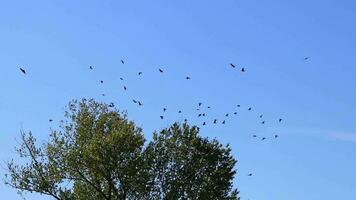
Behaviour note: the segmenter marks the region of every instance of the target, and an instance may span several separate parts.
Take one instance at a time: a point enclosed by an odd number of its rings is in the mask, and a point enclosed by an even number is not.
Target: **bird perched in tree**
[[[25,74],[26,74],[26,73],[25,69],[21,68],[19,68],[22,73]]]
[[[163,73],[163,70],[159,68],[159,72]]]
[[[230,63],[230,66],[234,68],[236,67],[234,64]]]

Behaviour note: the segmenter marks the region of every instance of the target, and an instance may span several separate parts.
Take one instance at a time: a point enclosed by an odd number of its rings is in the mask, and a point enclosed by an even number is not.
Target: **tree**
[[[198,128],[187,124],[182,125],[175,123],[171,127],[154,134],[154,139],[145,146],[145,140],[141,129],[127,119],[127,115],[106,104],[86,99],[70,102],[59,130],[51,131],[49,141],[38,146],[35,137],[30,133],[21,132],[22,143],[17,149],[18,155],[26,161],[20,164],[13,160],[7,163],[8,172],[5,183],[22,192],[33,192],[48,195],[57,200],[95,200],[99,199],[108,200],[125,200],[192,199],[238,199],[236,190],[232,190],[232,183],[235,173],[234,167],[237,161],[231,156],[231,150],[229,146],[223,146],[216,140],[211,141],[198,135]]]

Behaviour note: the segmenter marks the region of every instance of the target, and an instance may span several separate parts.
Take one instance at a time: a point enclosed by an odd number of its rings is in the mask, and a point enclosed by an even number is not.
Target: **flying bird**
[[[214,122],[212,123],[216,124],[217,123],[217,119],[214,119]]]
[[[280,117],[279,122],[282,122],[282,119]]]
[[[122,60],[121,59],[121,63],[124,64],[124,61]]]
[[[139,100],[138,102],[139,106],[142,106],[143,105]]]
[[[159,68],[159,72],[163,73],[163,70]]]
[[[309,60],[310,57],[305,57],[304,60]]]
[[[251,111],[253,109],[250,107],[249,106],[248,111]]]
[[[203,114],[198,114],[198,117],[201,117],[202,115]]]
[[[139,72],[138,75],[141,75],[142,73],[143,72]]]
[[[265,121],[263,121],[260,123],[265,124]]]
[[[212,107],[209,106],[206,108],[210,109]]]
[[[181,109],[180,111],[179,109],[178,113],[182,113]]]
[[[251,136],[255,138],[258,136],[256,135]]]
[[[134,98],[133,101],[135,104],[138,103]]]
[[[207,115],[204,113],[201,115],[205,117]]]
[[[105,81],[101,80],[100,83],[103,83]]]
[[[109,107],[114,107],[114,103],[112,101],[109,105]]]
[[[165,108],[163,108],[164,113],[167,109]]]
[[[185,78],[188,80],[192,79],[188,76]]]
[[[238,104],[237,107],[241,107],[242,106]]]
[[[91,70],[94,68],[91,66],[88,68]]]
[[[203,104],[200,102],[197,104],[200,106]]]
[[[241,72],[245,72],[245,68],[241,68]]]
[[[165,117],[161,116],[159,117],[162,119]]]
[[[124,80],[121,76],[120,79],[120,80]]]
[[[122,87],[125,89],[123,90],[127,90],[127,87],[126,86]]]
[[[20,68],[20,71],[24,74],[26,74],[26,71],[22,68]]]
[[[102,96],[106,96],[103,92]]]
[[[50,119],[49,118],[49,122],[52,122],[54,120]]]
[[[230,115],[227,113],[226,112],[225,117],[228,117]]]
[[[264,117],[263,116],[262,113],[259,117],[260,118]]]
[[[237,115],[237,112],[235,112],[232,114]]]
[[[267,138],[265,137],[264,137],[260,140],[265,140]]]
[[[278,138],[278,135],[274,135],[275,138]]]
[[[230,63],[230,66],[234,68],[236,67],[234,64]]]
[[[225,120],[221,123],[224,124],[225,124]]]
[[[206,124],[206,122],[203,122],[203,126],[207,125]]]
[[[247,175],[251,177],[251,176],[254,174],[250,173]]]

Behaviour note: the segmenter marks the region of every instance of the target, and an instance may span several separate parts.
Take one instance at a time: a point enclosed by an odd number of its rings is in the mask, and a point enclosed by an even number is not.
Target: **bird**
[[[228,117],[230,115],[227,113],[226,112],[225,117]]]
[[[304,60],[309,60],[310,57],[305,57]]]
[[[163,119],[165,117],[161,115],[160,118]]]
[[[267,138],[265,137],[264,137],[260,140],[265,140]]]
[[[242,106],[238,104],[237,107],[241,107]]]
[[[184,119],[185,124],[188,120],[186,119]]]
[[[250,173],[247,175],[251,177],[251,176],[254,174]]]
[[[178,113],[182,113],[181,109],[180,111],[179,109]]]
[[[188,75],[186,78],[187,80],[191,79]]]
[[[159,72],[163,73],[163,70],[159,68]]]
[[[197,104],[200,106],[203,104],[200,102]]]
[[[120,79],[121,80],[123,81],[124,80],[121,76]]]
[[[163,108],[164,113],[167,109],[165,108]]]
[[[109,107],[114,107],[114,103],[112,101],[109,105]]]
[[[124,61],[122,60],[121,59],[121,63],[124,64]]]
[[[212,107],[209,106],[206,108],[210,109]]]
[[[221,123],[224,124],[225,124],[225,120]]]
[[[133,101],[136,105],[137,101],[137,100],[133,99]]]
[[[212,123],[216,124],[217,123],[217,119],[214,119],[214,122]]]
[[[91,70],[94,68],[91,66],[88,68]]]
[[[265,121],[263,121],[260,123],[265,124]]]
[[[279,122],[282,122],[282,119],[280,117]]]
[[[232,114],[237,115],[237,112],[235,112]]]
[[[251,111],[253,109],[250,107],[249,106],[248,111]]]
[[[103,92],[102,96],[106,96]]]
[[[49,118],[49,122],[52,122],[54,120],[50,119]]]
[[[203,114],[198,114],[198,117],[201,117],[202,115]]]
[[[263,116],[262,113],[259,117],[260,118],[264,117]]]
[[[139,100],[138,102],[139,106],[142,106],[143,105]]]
[[[26,72],[23,68],[19,68],[23,74],[26,74]]]
[[[245,72],[245,68],[241,68],[241,72]]]
[[[126,86],[122,87],[125,89],[123,90],[127,90],[127,87]]]
[[[203,122],[203,126],[207,125],[206,124],[206,122]]]
[[[274,138],[278,138],[278,135],[274,135]]]
[[[204,113],[201,115],[205,117],[207,115]]]
[[[101,80],[100,83],[103,83],[105,81]]]
[[[234,68],[236,67],[234,64],[230,63],[230,66]]]
[[[255,138],[258,136],[256,135],[251,136]]]
[[[143,72],[138,72],[138,75],[141,75],[142,73]]]

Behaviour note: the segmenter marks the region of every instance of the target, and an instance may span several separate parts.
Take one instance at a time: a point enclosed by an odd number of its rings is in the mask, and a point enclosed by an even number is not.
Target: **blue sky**
[[[192,1],[185,0],[175,1],[87,1],[0,1],[0,158],[3,163],[15,156],[14,149],[21,128],[32,131],[40,142],[47,139],[50,128],[57,128],[57,122],[63,118],[65,106],[69,100],[84,97],[115,103],[122,110],[127,110],[129,117],[144,129],[146,137],[150,139],[153,131],[163,128],[174,122],[188,118],[191,123],[201,125],[203,120],[197,119],[195,110],[198,102],[211,106],[206,118],[208,125],[201,128],[201,134],[231,144],[235,157],[239,159],[235,184],[241,191],[242,199],[260,200],[283,199],[293,200],[308,199],[352,199],[356,194],[356,156],[355,92],[356,78],[356,40],[354,23],[356,18],[356,3],[352,1],[306,1],[258,0]],[[14,190],[0,184],[0,192],[3,199],[21,199]],[[211,124],[214,118],[222,119],[226,113],[238,112],[238,116],[228,116],[225,126]],[[138,107],[132,103],[132,97],[143,101],[144,107]],[[164,121],[159,119],[163,106],[168,108]],[[253,134],[268,138],[264,141],[252,138]],[[28,75],[23,76],[18,67],[26,68]],[[261,125],[260,114],[264,115],[267,124]],[[38,199],[37,195],[27,195],[28,199]],[[158,67],[166,70],[163,75],[158,73]],[[276,141],[272,137],[274,133],[281,135]],[[247,73],[240,73],[240,67],[245,67]],[[234,63],[238,69],[231,68],[228,63]],[[276,123],[279,117],[284,119],[283,123]],[[126,61],[125,66],[120,63],[121,58]],[[136,76],[139,71],[144,72],[141,77]],[[4,168],[0,169],[0,176],[4,175]],[[122,89],[123,85],[128,87],[127,92]],[[255,176],[246,177],[251,171]],[[48,122],[49,118],[55,119],[53,123]],[[91,64],[95,70],[88,71]],[[179,115],[177,110],[182,110],[183,114]],[[311,57],[306,62],[303,57]],[[187,75],[192,80],[184,80]],[[246,111],[251,106],[253,111]]]

